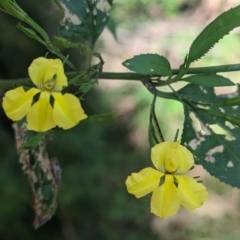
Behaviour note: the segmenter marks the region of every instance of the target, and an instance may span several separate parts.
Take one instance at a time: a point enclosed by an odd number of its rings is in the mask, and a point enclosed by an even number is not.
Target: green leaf
[[[95,83],[94,82],[91,82],[87,83],[81,83],[79,87],[79,91],[82,93],[86,93],[92,89],[94,87]]]
[[[204,87],[193,84],[188,84],[177,92],[181,98],[196,102],[197,102],[200,104],[205,104],[221,102],[222,100],[222,98],[217,98],[214,92],[214,89],[210,87]]]
[[[87,77],[87,72],[81,71],[83,72],[81,72],[73,77],[73,78],[70,79],[69,84],[72,84],[76,86],[80,86]]]
[[[18,28],[25,34],[30,38],[34,39],[41,43],[45,42],[37,35],[37,34],[34,30],[23,26],[20,22],[19,24],[18,22],[17,27]]]
[[[93,46],[107,24],[109,17],[109,11],[112,5],[106,0],[99,1],[85,0],[54,0],[60,4],[63,15],[62,21],[61,21],[59,30],[62,36],[73,41],[78,41],[82,39],[86,40],[91,43],[91,46]]]
[[[39,143],[39,142],[43,140],[46,135],[46,132],[40,133],[32,132],[31,137],[27,138],[27,141],[24,143],[23,148],[28,149],[35,148]],[[28,137],[27,135],[26,133],[26,137]],[[30,132],[29,130],[28,132]]]
[[[240,129],[229,122],[232,117],[240,119],[240,109],[239,105],[234,108],[230,106],[211,106],[209,110],[207,110],[217,114],[215,116],[211,114],[209,115],[205,109],[194,109],[184,104],[184,112],[185,118],[182,136],[181,143],[187,147],[194,155],[196,162],[202,165],[211,175],[232,186],[240,188],[240,158],[239,154],[240,136]],[[210,88],[198,87],[199,89],[202,88],[202,93],[204,92],[206,99],[216,102],[222,101],[220,97],[218,97],[212,92],[207,92]],[[195,101],[199,98],[199,96],[195,87],[196,98],[192,97]],[[231,95],[223,96],[226,97],[231,97]],[[234,94],[239,94],[238,92]],[[220,131],[216,129],[222,130]]]
[[[216,43],[222,38],[235,28],[240,26],[240,6],[231,9],[223,13],[219,16],[206,27],[197,37],[193,42],[190,48],[189,52],[188,61],[189,63],[197,60],[207,53],[210,49]]]
[[[155,74],[161,75],[164,76],[170,76],[172,75],[171,68],[169,61],[165,58],[164,57],[157,54],[143,54],[135,56],[134,57],[123,62],[122,65],[131,70],[137,73],[149,75],[150,74],[154,75]]]
[[[117,27],[115,21],[111,18],[113,17],[110,17],[108,22],[107,27],[112,34],[116,42],[118,39],[117,38],[116,29]]]
[[[216,103],[213,104],[213,106],[239,106],[240,104],[240,97],[238,96],[236,97],[230,98],[226,100]]]
[[[59,48],[77,48],[83,51],[84,52],[90,52],[91,50],[87,48],[84,44],[77,42],[78,43],[74,42],[73,42],[65,38],[57,36],[54,36],[53,39],[53,44]]]
[[[227,78],[224,77],[220,75],[214,74],[200,74],[198,75],[193,75],[182,79],[179,81],[185,81],[190,83],[199,85],[208,87],[223,86],[234,86],[235,84]]]
[[[112,113],[105,113],[103,114],[99,114],[88,116],[89,117],[85,120],[88,121],[97,122],[101,123],[105,122],[110,121],[116,118],[116,115]]]
[[[209,110],[201,109],[201,111],[211,116],[212,116],[223,119],[223,120],[228,121],[234,125],[235,126],[240,126],[240,117],[238,117],[234,115],[226,114],[219,111]],[[211,109],[214,109],[214,106],[212,106]],[[223,107],[222,109],[224,109]]]

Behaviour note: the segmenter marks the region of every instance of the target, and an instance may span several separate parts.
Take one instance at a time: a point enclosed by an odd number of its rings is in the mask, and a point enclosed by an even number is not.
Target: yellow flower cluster
[[[144,196],[152,192],[151,203],[151,212],[160,217],[167,217],[175,215],[182,204],[187,209],[191,211],[201,206],[207,197],[207,193],[206,188],[192,177],[181,175],[189,170],[194,164],[193,154],[185,147],[179,144],[179,142],[164,142],[154,146],[151,150],[151,157],[153,164],[157,170],[150,167],[144,169],[137,173],[132,173],[132,175],[128,177],[126,181],[127,191],[139,198]]]
[[[31,88],[26,92],[23,87],[19,87],[13,90],[7,91],[3,100],[3,108],[7,116],[14,121],[22,120],[26,115],[27,125],[27,129],[39,132],[45,132],[57,126],[66,129],[71,128],[78,124],[78,122],[88,117],[84,112],[78,99],[78,98],[73,95],[68,93],[64,94],[61,93],[62,89],[68,85],[67,79],[64,73],[63,65],[61,59],[48,59],[40,57],[33,61],[28,70],[30,78],[36,87]]]
[[[67,93],[61,94],[62,89],[68,85],[67,79],[64,73],[63,65],[61,59],[48,59],[40,57],[32,62],[28,70],[31,79],[35,86],[26,91],[21,87],[8,91],[3,98],[3,107],[7,116],[14,121],[18,121],[26,117],[28,129],[39,132],[45,132],[57,126],[66,129],[72,128],[87,117],[82,108],[79,99],[72,94]],[[145,168],[138,173],[134,173],[126,179],[127,191],[139,198],[144,196],[152,192],[151,205],[151,212],[161,217],[168,217],[176,214],[181,204],[189,210],[193,210],[201,206],[207,197],[207,192],[204,186],[191,177],[182,175],[189,170],[194,165],[194,161],[192,153],[178,142],[164,142],[154,146],[151,150],[151,159],[156,169],[149,167]]]

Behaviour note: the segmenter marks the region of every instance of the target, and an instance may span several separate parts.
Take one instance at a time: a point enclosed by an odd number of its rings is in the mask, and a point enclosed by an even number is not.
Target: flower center
[[[56,81],[53,79],[49,80],[48,80],[43,83],[45,84],[43,84],[45,89],[50,91],[53,90],[56,84]]]
[[[46,91],[58,91],[58,85],[56,80],[57,76],[55,73],[52,78],[53,79],[45,80],[44,79],[41,81],[40,88]]]

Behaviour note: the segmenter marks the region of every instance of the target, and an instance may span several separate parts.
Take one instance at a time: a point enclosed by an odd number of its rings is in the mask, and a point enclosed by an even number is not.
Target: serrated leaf
[[[62,36],[68,39],[75,41],[79,41],[80,39],[84,39],[90,42],[92,47],[93,46],[107,24],[109,17],[109,11],[112,5],[106,0],[95,1],[91,0],[55,0],[61,7],[63,15],[62,21],[61,21],[59,30]]]
[[[240,158],[239,154],[240,136],[240,129],[227,121],[223,118],[221,118],[207,114],[205,110],[189,108],[186,104],[184,108],[185,119],[181,142],[194,154],[196,162],[200,164],[212,175],[231,186],[240,188]],[[238,119],[240,116],[240,107],[223,106],[219,107],[215,106],[211,106],[209,110],[226,116],[234,116]],[[207,93],[208,88],[201,87],[208,99],[218,102],[220,97],[217,97],[214,93]],[[223,131],[219,134],[214,130],[217,125]],[[197,100],[198,96],[194,99]],[[215,99],[213,100],[214,96],[215,95]]]
[[[164,76],[170,76],[172,75],[171,68],[169,61],[165,58],[164,57],[157,54],[142,54],[140,55],[134,56],[134,57],[123,62],[122,65],[131,70],[137,73],[149,75],[149,74],[153,75],[156,74]]]
[[[193,42],[190,48],[188,57],[188,61],[189,63],[197,60],[207,53],[210,49],[216,43],[222,38],[235,28],[240,26],[240,6],[231,9],[223,13],[219,16],[206,27],[197,37]]]
[[[227,78],[220,75],[214,74],[200,74],[196,75],[193,75],[182,79],[179,81],[183,81],[198,85],[204,86],[207,87],[227,86],[234,86],[235,84]]]

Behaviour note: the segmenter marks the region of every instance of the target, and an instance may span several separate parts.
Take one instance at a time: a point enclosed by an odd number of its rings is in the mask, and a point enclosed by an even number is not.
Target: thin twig
[[[150,91],[152,92],[154,96],[153,99],[151,106],[150,115],[151,113],[152,119],[155,125],[159,136],[162,142],[164,142],[165,141],[160,127],[158,122],[157,119],[155,112],[155,104],[157,96],[156,88],[155,87],[151,82],[149,79],[145,79],[142,81],[144,86]]]

